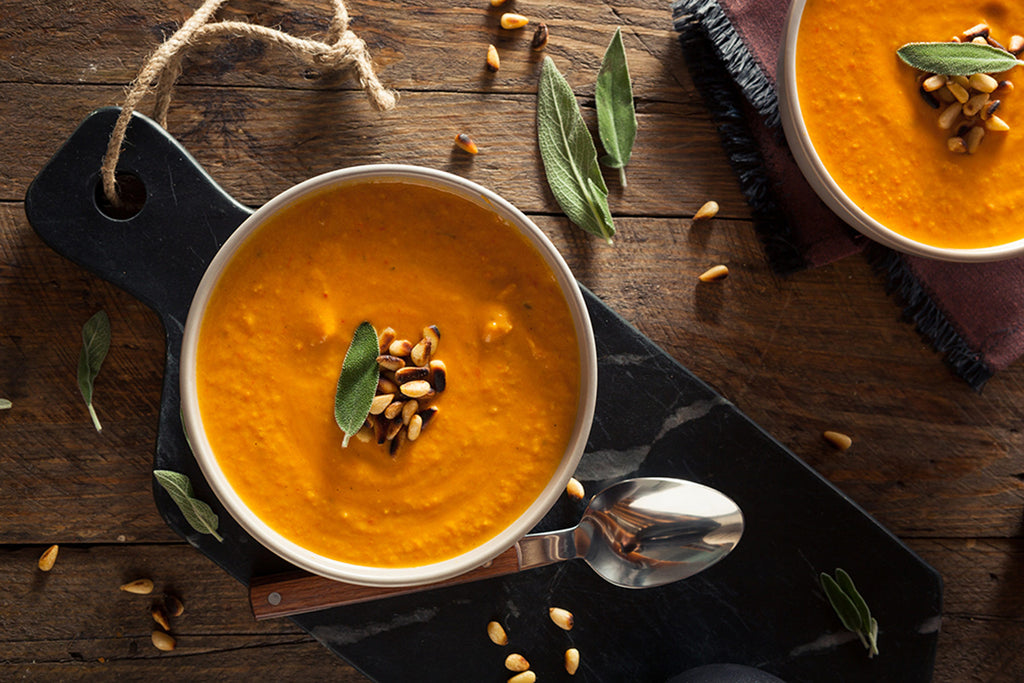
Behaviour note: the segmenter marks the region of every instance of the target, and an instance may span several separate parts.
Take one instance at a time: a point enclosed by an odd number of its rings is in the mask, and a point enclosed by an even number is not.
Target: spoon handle
[[[250,583],[250,603],[254,616],[258,620],[295,615],[340,606],[449,586],[515,573],[520,569],[517,546],[513,546],[486,565],[447,580],[418,586],[387,587],[362,586],[340,582],[301,571],[253,578]]]

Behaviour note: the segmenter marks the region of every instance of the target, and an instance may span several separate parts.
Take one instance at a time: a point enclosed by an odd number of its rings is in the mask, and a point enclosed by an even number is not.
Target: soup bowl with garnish
[[[1024,46],[1024,4],[1009,0],[912,0],[900,3],[873,0],[851,3],[828,0],[793,0],[787,19],[778,70],[779,104],[785,135],[800,169],[822,200],[843,220],[873,240],[908,254],[950,261],[977,262],[1001,260],[1024,254],[1024,139],[1024,109],[1014,91],[1014,80],[1024,84],[1017,58]],[[969,64],[983,51],[986,60]]]
[[[299,567],[329,578],[369,586],[421,585],[453,577],[489,562],[531,529],[562,494],[584,450],[593,417],[596,392],[596,355],[592,328],[579,286],[553,244],[527,217],[498,195],[458,176],[417,166],[372,164],[331,172],[301,183],[270,201],[242,224],[216,255],[197,290],[187,321],[182,351],[181,383],[184,426],[203,472],[224,508],[260,543]],[[349,351],[358,347],[377,365],[373,380],[341,381]],[[352,415],[353,394],[369,390],[372,401]]]

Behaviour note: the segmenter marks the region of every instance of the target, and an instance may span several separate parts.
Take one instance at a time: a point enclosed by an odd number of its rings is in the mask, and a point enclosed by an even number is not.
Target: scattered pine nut
[[[552,621],[560,628],[567,631],[572,629],[574,622],[574,618],[572,613],[565,609],[556,607],[551,607],[549,610],[549,615]]]
[[[486,64],[489,71],[496,72],[500,69],[500,59],[496,48],[493,44],[489,44],[487,48]]]
[[[985,128],[991,131],[998,132],[1004,132],[1009,130],[1010,126],[1002,119],[998,116],[992,115],[985,120]]]
[[[1012,35],[1007,46],[1008,51],[1014,54],[1015,56],[1024,50],[1024,36],[1018,35]]]
[[[43,552],[38,561],[38,567],[41,571],[48,572],[53,568],[59,551],[59,545],[52,545]]]
[[[954,136],[947,139],[947,147],[949,151],[958,154],[967,154],[967,147],[966,142],[962,137]]]
[[[383,413],[387,407],[391,404],[395,396],[396,395],[392,393],[377,394],[372,400],[371,405],[369,410],[369,414],[376,415]]]
[[[500,24],[502,28],[512,30],[525,27],[529,22],[528,18],[522,15],[513,13],[504,13],[500,19]]]
[[[411,341],[404,339],[396,339],[389,344],[388,354],[395,357],[404,358],[409,356],[413,348],[413,345]]]
[[[124,584],[120,586],[120,590],[134,594],[145,595],[152,593],[154,586],[153,581],[147,578],[142,578]]]
[[[176,643],[175,639],[166,632],[159,630],[154,630],[152,633],[151,638],[153,645],[158,649],[162,651],[171,651],[175,649]]]
[[[698,279],[702,282],[710,282],[725,279],[729,273],[728,267],[720,264],[712,267],[700,275]]]
[[[548,41],[549,35],[548,29],[545,23],[540,22],[535,31],[530,46],[532,51],[540,51],[544,49]]]
[[[939,116],[937,121],[940,128],[944,130],[950,129],[962,113],[962,105],[958,102],[954,102],[947,107]]]
[[[425,380],[415,380],[400,385],[400,392],[404,395],[411,398],[420,398],[426,396],[432,389],[429,383]]]
[[[476,155],[479,151],[477,146],[473,140],[465,133],[460,133],[455,138],[455,143],[457,147],[472,155]]]
[[[536,680],[536,674],[532,671],[525,671],[515,675],[508,679],[508,683],[534,683]]]
[[[970,87],[982,93],[990,93],[998,87],[998,81],[990,75],[983,73],[977,73],[970,76],[969,81]]]
[[[926,92],[934,92],[946,84],[947,80],[947,76],[940,74],[934,74],[924,80],[921,86]]]
[[[565,651],[564,660],[565,670],[571,675],[575,675],[580,662],[580,654],[577,648],[570,648]]]
[[[989,36],[990,32],[990,28],[987,23],[982,22],[966,30],[962,35],[963,40],[970,41],[978,37],[984,38]]]
[[[582,484],[576,478],[571,477],[568,482],[566,488],[566,493],[572,498],[579,500],[583,499],[585,495],[585,490]]]
[[[969,130],[965,139],[968,154],[973,154],[977,151],[986,132],[984,126],[974,126]]]
[[[515,672],[522,672],[527,671],[530,667],[529,662],[521,655],[517,653],[512,653],[507,656],[505,660],[505,667],[509,670]]]
[[[962,103],[966,102],[969,97],[967,90],[959,82],[951,81],[946,84],[946,88],[951,92],[958,102]]]
[[[420,436],[423,425],[423,420],[421,416],[415,413],[410,419],[407,429],[407,438],[411,441],[415,441]]]
[[[508,641],[507,635],[504,629],[500,623],[496,621],[492,621],[487,624],[487,634],[490,640],[497,645],[502,646],[507,645]]]
[[[719,211],[719,205],[717,202],[712,200],[703,204],[693,216],[694,221],[709,219],[715,217]]]
[[[490,0],[490,5],[493,7],[498,7],[504,4],[507,0]]]
[[[170,631],[170,626],[167,614],[163,606],[156,604],[151,607],[151,616],[158,625],[166,631]]]
[[[987,104],[990,98],[990,93],[982,92],[975,95],[971,96],[963,106],[962,110],[964,115],[968,117],[971,117],[979,113]]]
[[[823,433],[823,437],[832,445],[839,450],[844,451],[848,449],[852,446],[852,439],[847,435],[840,432],[828,430]]]

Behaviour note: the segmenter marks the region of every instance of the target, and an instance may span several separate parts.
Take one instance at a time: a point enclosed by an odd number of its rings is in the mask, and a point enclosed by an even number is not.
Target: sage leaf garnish
[[[13,404],[9,399],[0,399],[0,410],[6,410],[12,408]]]
[[[596,148],[581,114],[573,91],[550,57],[545,57],[538,87],[537,122],[539,148],[550,188],[559,204],[570,220],[584,230],[601,237],[611,244],[615,229],[607,199],[608,191],[599,167]]]
[[[207,503],[195,498],[193,486],[187,475],[168,470],[153,470],[154,477],[168,493],[174,501],[191,527],[201,533],[210,534],[220,542],[224,542],[222,536],[218,533],[219,521],[218,516]]]
[[[101,310],[92,316],[85,324],[82,331],[83,345],[80,353],[77,370],[77,379],[80,390],[95,428],[99,432],[102,428],[92,402],[94,381],[109,350],[111,339],[111,331],[109,318],[105,312]]]
[[[595,86],[595,96],[599,136],[606,152],[600,162],[606,166],[619,169],[621,186],[626,187],[625,167],[629,162],[637,128],[637,121],[628,66],[620,28],[617,29],[605,52]]]
[[[953,76],[967,76],[977,73],[1001,73],[1023,63],[1010,53],[992,46],[974,43],[929,42],[903,44],[897,51],[897,55],[910,66],[925,72]]]
[[[857,590],[849,574],[839,567],[835,572],[835,578],[823,572],[820,575],[821,584],[832,607],[846,629],[857,634],[861,642],[868,651],[869,659],[878,653],[877,641],[878,637],[878,622],[871,614],[866,602]]]
[[[344,433],[342,445],[347,448],[349,440],[363,425],[369,412],[379,378],[379,366],[376,360],[379,352],[378,337],[374,327],[368,322],[362,322],[356,330],[345,356],[341,373],[338,380],[335,399],[335,420]]]

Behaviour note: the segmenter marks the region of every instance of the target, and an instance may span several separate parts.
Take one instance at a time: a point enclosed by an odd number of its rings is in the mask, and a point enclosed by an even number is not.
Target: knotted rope
[[[131,85],[111,135],[101,166],[103,192],[113,206],[120,206],[115,173],[123,142],[131,116],[147,93],[156,85],[156,100],[153,118],[165,129],[173,85],[181,72],[181,64],[186,51],[192,46],[224,35],[250,37],[278,46],[290,52],[301,61],[312,66],[331,69],[353,68],[364,91],[378,111],[395,107],[397,95],[382,85],[376,75],[364,41],[349,30],[349,16],[343,0],[331,0],[334,11],[325,42],[295,37],[282,31],[242,21],[224,21],[209,23],[215,13],[228,0],[204,0],[203,4],[174,34],[158,47],[148,59]]]

